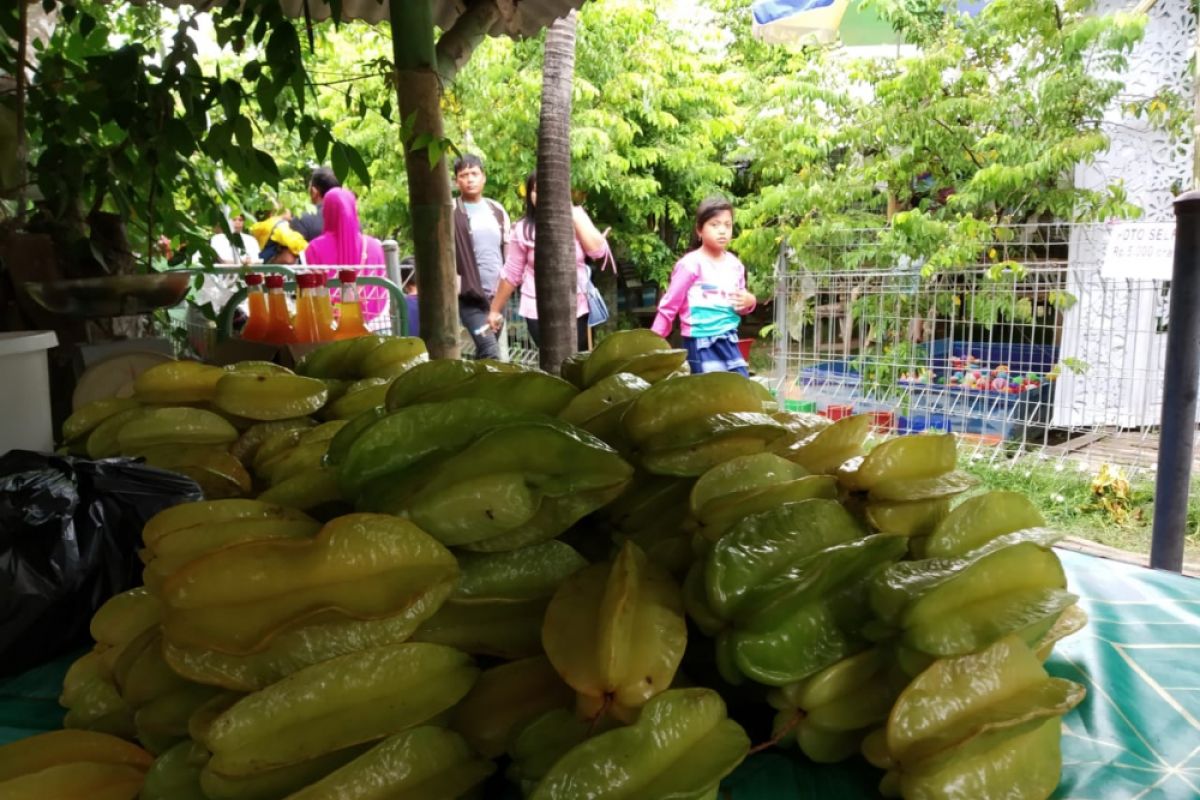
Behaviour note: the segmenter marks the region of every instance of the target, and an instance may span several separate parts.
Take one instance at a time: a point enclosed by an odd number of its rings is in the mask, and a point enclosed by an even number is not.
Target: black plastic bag
[[[0,458],[0,675],[17,673],[90,643],[89,625],[94,612],[111,596],[141,584],[142,565],[137,555],[145,521],[166,507],[203,498],[199,486],[188,478],[128,459],[88,460],[13,449]]]

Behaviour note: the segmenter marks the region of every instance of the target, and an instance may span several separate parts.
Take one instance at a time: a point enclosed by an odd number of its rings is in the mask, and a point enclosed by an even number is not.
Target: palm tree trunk
[[[419,303],[422,336],[432,358],[457,358],[459,354],[459,329],[451,195],[448,170],[443,156],[431,163],[430,150],[412,148],[410,139],[400,143],[404,149],[412,219],[416,269],[420,286]],[[408,135],[436,145],[439,149],[444,136],[431,0],[389,0],[398,101],[402,119],[415,119],[415,125]]]
[[[571,184],[570,123],[575,49],[576,13],[572,12],[549,27],[546,36],[537,162],[538,188],[536,215],[535,281],[540,332],[540,364],[543,370],[557,375],[564,359],[576,352],[576,298],[577,286],[575,265],[574,232],[571,211]]]

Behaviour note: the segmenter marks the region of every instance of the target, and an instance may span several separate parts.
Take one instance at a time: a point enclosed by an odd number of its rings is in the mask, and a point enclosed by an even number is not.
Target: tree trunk
[[[415,260],[419,286],[420,331],[432,358],[457,358],[459,354],[459,327],[451,197],[448,170],[443,156],[431,165],[428,148],[412,149],[409,140],[400,144],[404,148],[412,219]],[[401,118],[406,120],[415,114],[415,124],[409,135],[434,142],[437,148],[445,136],[440,104],[441,94],[435,51],[432,0],[389,0],[396,83]]]
[[[537,162],[538,180],[536,215],[535,281],[540,329],[540,366],[547,372],[558,374],[563,360],[576,352],[577,289],[571,195],[570,123],[575,47],[576,13],[572,12],[549,27],[546,37]]]

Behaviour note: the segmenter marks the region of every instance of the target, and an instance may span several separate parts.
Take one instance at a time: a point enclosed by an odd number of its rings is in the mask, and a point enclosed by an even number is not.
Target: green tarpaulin
[[[1088,698],[1064,720],[1064,777],[1055,797],[1065,800],[1192,800],[1200,796],[1200,581],[1064,551],[1060,551],[1070,582],[1091,622],[1084,630],[1059,644],[1047,667],[1053,674],[1085,684]],[[809,765],[802,757],[771,751],[750,758],[725,784],[721,797],[731,800],[786,800],[874,798],[880,772],[861,761],[829,767]],[[64,659],[0,683],[0,743],[58,727],[63,717],[55,699],[69,660]]]

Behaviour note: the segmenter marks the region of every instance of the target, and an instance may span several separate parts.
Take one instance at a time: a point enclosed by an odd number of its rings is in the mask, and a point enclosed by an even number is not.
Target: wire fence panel
[[[850,413],[872,413],[878,432],[900,434],[932,430],[952,431],[976,459],[1032,454],[1040,458],[1098,459],[1137,470],[1155,467],[1165,359],[1169,281],[1109,276],[1104,261],[1110,226],[1048,224],[1002,227],[971,263],[925,275],[922,262],[890,255],[880,243],[881,230],[860,230],[804,247],[780,262],[775,309],[775,387],[789,409],[817,411],[835,419]]]

